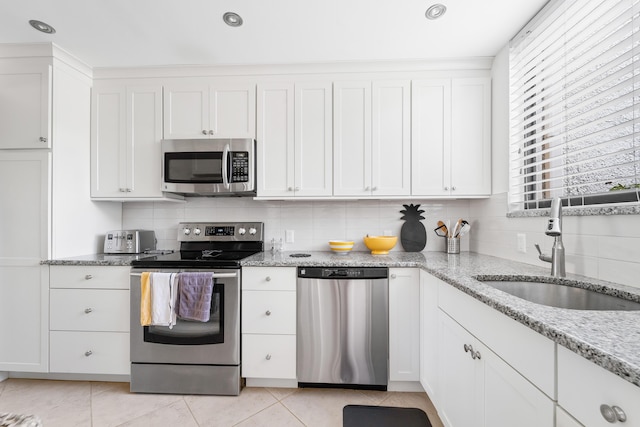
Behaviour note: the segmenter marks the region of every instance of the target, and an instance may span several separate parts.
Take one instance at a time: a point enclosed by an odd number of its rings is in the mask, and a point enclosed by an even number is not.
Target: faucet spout
[[[565,264],[565,251],[562,239],[562,203],[560,197],[552,199],[550,214],[545,234],[554,238],[554,242],[551,256],[543,255],[538,245],[536,244],[539,254],[539,259],[545,262],[551,262],[551,275],[555,277],[566,277]]]

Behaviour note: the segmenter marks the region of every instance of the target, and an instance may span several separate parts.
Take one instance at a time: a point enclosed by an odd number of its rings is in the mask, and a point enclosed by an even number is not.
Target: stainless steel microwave
[[[162,162],[162,191],[176,193],[188,196],[256,196],[256,161],[255,157],[256,149],[256,142],[252,139],[190,139],[180,140],[161,140]]]

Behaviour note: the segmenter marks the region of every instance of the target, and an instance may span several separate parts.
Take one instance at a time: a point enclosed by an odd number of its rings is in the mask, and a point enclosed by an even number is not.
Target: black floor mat
[[[346,405],[343,409],[343,427],[396,427],[400,426],[405,427],[432,427],[425,412],[416,408],[408,408],[375,406],[353,405]]]

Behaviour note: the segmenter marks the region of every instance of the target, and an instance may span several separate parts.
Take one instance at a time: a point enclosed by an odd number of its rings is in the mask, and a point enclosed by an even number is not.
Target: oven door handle
[[[212,277],[215,278],[236,278],[238,275],[237,271],[232,273],[212,273]],[[131,276],[141,277],[141,273],[130,273],[130,277]]]

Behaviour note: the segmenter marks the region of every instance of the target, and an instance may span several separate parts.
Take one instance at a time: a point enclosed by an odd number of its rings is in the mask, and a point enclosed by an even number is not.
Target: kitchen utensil
[[[461,237],[465,235],[470,231],[471,225],[465,220],[463,220],[460,229],[455,237]]]
[[[462,225],[462,223],[463,219],[459,219],[456,223],[453,230],[449,237],[458,237],[459,232]]]
[[[434,231],[438,236],[443,237],[447,237],[448,235],[448,231],[447,227],[443,221],[438,221],[438,224],[437,222],[438,227],[434,229]]]

